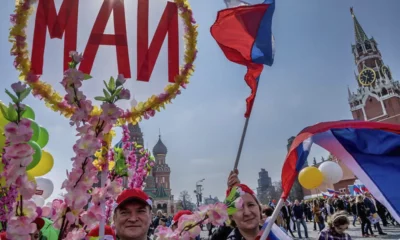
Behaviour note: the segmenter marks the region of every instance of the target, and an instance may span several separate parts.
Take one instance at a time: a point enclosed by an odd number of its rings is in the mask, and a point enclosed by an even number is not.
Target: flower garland
[[[201,230],[200,225],[210,223],[216,226],[221,226],[228,220],[227,207],[224,203],[217,203],[215,204],[206,205],[200,207],[199,210],[190,215],[184,215],[179,218],[178,224],[176,229],[172,230],[171,228],[167,227],[160,226],[156,229],[155,234],[157,240],[185,240],[194,239],[200,235]]]
[[[11,17],[11,21],[13,25],[10,31],[9,38],[13,45],[11,49],[11,55],[15,56],[14,65],[16,69],[20,72],[20,79],[26,81],[33,90],[34,95],[44,100],[46,105],[54,111],[58,111],[63,115],[69,118],[73,115],[77,108],[66,103],[63,99],[60,94],[56,92],[50,84],[40,81],[38,76],[33,75],[30,71],[30,67],[31,63],[29,57],[29,51],[27,50],[26,31],[28,20],[32,12],[31,4],[35,1],[29,0],[16,3],[15,13]],[[183,20],[185,27],[185,36],[184,34],[185,45],[184,64],[180,71],[179,75],[175,77],[175,83],[167,85],[164,92],[158,95],[151,96],[147,101],[138,103],[137,106],[133,107],[120,116],[119,124],[123,124],[127,122],[134,124],[138,123],[143,116],[146,119],[155,115],[155,111],[160,111],[166,104],[171,102],[176,96],[180,94],[180,88],[186,88],[190,77],[194,71],[194,64],[197,54],[197,25],[190,7],[188,0],[174,0],[178,7],[180,16]],[[99,107],[93,109],[90,115],[99,115],[101,111]]]
[[[8,107],[0,105],[0,109],[4,117],[10,122],[5,126],[4,131],[6,138],[6,145],[3,150],[2,160],[3,168],[0,178],[5,179],[5,186],[2,187],[0,200],[1,204],[0,220],[7,225],[7,236],[11,239],[30,239],[29,234],[34,232],[37,228],[30,225],[37,216],[35,202],[29,201],[35,193],[36,186],[33,182],[29,181],[26,171],[26,167],[32,162],[34,151],[29,142],[32,137],[33,132],[30,126],[31,122],[27,119],[23,119],[22,116],[25,110],[25,105],[21,103],[29,94],[31,89],[19,82],[11,85],[15,95],[7,90],[6,93],[12,100],[13,104],[10,103]]]
[[[114,166],[111,171],[109,178],[113,180],[114,179],[118,179],[124,177],[128,177],[128,185],[124,187],[133,188],[139,188],[143,189],[145,186],[144,182],[146,178],[150,173],[152,168],[155,164],[154,158],[147,149],[146,150],[140,145],[135,142],[130,142],[130,135],[127,125],[122,125],[123,132],[122,135],[122,148],[114,147],[113,156],[115,161],[113,162]]]

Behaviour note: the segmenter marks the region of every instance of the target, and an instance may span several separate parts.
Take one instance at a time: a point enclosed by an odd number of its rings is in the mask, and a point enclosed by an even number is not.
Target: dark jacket
[[[366,219],[367,217],[365,205],[363,202],[358,202],[360,203],[356,203],[357,216],[361,218],[362,219]]]
[[[291,207],[289,206],[283,206],[281,209],[281,211],[283,215],[283,217],[284,219],[291,218],[292,214],[291,213]]]
[[[356,203],[353,203],[351,206],[351,212],[353,215],[357,215],[357,208]]]
[[[367,211],[369,211],[369,213],[373,214],[377,213],[377,210],[374,204],[370,199],[366,197],[364,200],[365,208],[366,206]]]
[[[228,226],[220,226],[215,232],[214,230],[213,236],[212,234],[211,240],[223,240],[228,238],[232,231],[234,229]]]
[[[300,219],[303,218],[304,212],[304,210],[302,206],[300,205],[294,205],[292,209],[293,211],[294,216],[296,219]]]

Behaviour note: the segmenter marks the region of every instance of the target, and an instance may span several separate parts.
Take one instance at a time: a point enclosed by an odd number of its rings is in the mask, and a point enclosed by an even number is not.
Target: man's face
[[[146,236],[151,223],[151,212],[149,207],[145,204],[140,202],[135,201],[133,202],[129,202],[117,208],[116,212],[114,216],[114,221],[116,229],[117,234],[121,240],[135,239],[139,238],[140,239]]]

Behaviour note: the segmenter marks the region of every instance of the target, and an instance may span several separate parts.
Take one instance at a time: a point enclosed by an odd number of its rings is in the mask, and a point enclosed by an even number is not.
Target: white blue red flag
[[[274,223],[268,236],[267,240],[292,240],[292,239],[290,236],[289,237],[285,231]],[[269,221],[271,217],[268,217],[263,226],[261,230],[256,238],[256,240],[259,240],[267,226]]]
[[[322,192],[322,193],[323,198],[327,199],[325,198],[329,198],[333,197],[333,195],[329,193]]]
[[[311,146],[314,143],[324,148],[342,161],[365,186],[376,199],[383,204],[397,221],[400,221],[400,194],[396,190],[400,181],[400,125],[374,122],[350,121],[338,121],[321,123],[308,127],[301,131],[294,140],[286,158],[282,171],[282,185],[283,191],[282,198],[286,199],[295,180],[306,160]]]
[[[247,72],[244,78],[251,91],[250,96],[246,99],[247,105],[245,115],[246,119],[250,116],[257,90],[259,78],[264,65],[272,66],[274,59],[274,39],[272,35],[272,19],[275,8],[275,4],[274,0],[265,0],[260,4],[248,5],[245,1],[237,0],[224,0],[228,8],[218,12],[217,18],[215,22],[211,27],[211,34],[218,44],[228,60],[243,65],[247,67]]]
[[[333,190],[334,189],[327,188],[328,193],[333,194],[338,194],[341,192],[337,191]]]

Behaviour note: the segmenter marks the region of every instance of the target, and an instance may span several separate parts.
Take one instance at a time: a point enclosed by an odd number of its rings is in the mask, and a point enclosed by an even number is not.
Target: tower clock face
[[[359,78],[359,83],[364,86],[368,86],[372,84],[373,84],[376,79],[376,74],[374,70],[370,68],[366,68],[360,73]]]
[[[391,78],[391,74],[389,68],[386,66],[382,66],[381,69],[382,73],[386,75],[389,79]]]

